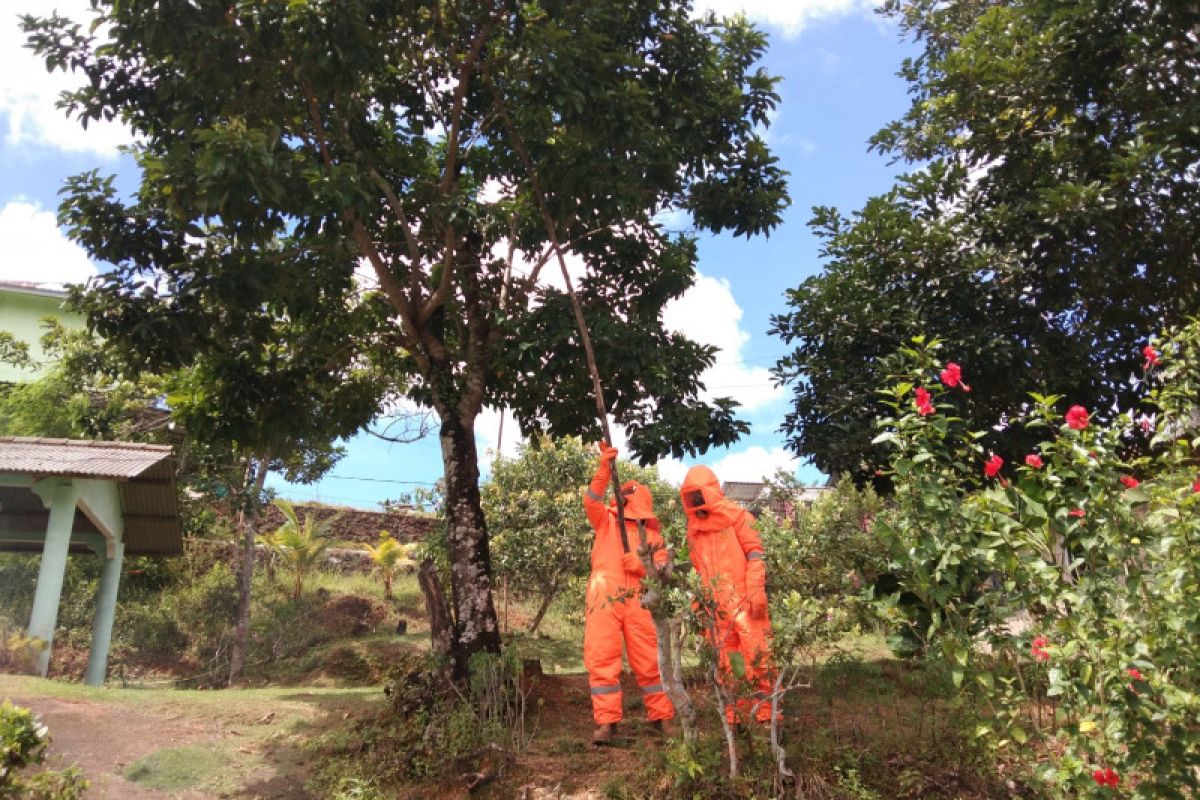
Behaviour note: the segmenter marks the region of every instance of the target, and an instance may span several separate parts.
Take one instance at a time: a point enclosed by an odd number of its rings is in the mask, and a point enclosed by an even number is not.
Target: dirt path
[[[171,792],[144,788],[120,774],[127,766],[156,751],[190,744],[220,742],[221,736],[212,726],[180,715],[165,716],[89,700],[17,695],[11,697],[13,703],[33,709],[52,732],[49,767],[59,769],[73,765],[80,767],[91,783],[88,798],[116,800],[171,797],[183,800],[197,800],[211,796],[191,789]]]
[[[91,783],[88,800],[208,800],[214,798],[269,800],[306,800],[310,753],[303,744],[315,735],[384,700],[378,689],[336,689],[301,687],[219,691],[95,689],[74,684],[0,674],[0,696],[36,712],[52,735],[49,766],[56,769],[77,765]],[[646,753],[657,748],[657,740],[647,732],[632,676],[626,676],[629,720],[623,725],[617,746],[597,750],[590,746],[591,712],[586,674],[546,676],[536,682],[528,721],[532,742],[500,780],[472,795],[461,778],[451,774],[443,782],[400,793],[407,800],[457,800],[474,797],[534,800],[600,800],[640,768]]]
[[[269,800],[301,800],[310,796],[303,787],[308,776],[304,740],[352,709],[361,709],[374,701],[378,691],[294,688],[208,692],[173,690],[102,689],[17,676],[0,675],[0,697],[34,710],[48,727],[52,737],[49,766],[56,769],[77,765],[91,784],[86,797],[90,800],[115,800],[239,798]]]

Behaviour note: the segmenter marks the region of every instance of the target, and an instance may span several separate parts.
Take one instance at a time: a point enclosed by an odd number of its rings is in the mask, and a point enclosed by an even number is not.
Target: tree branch
[[[456,189],[459,165],[459,142],[462,132],[464,102],[474,69],[478,66],[481,52],[496,24],[494,20],[489,20],[481,28],[472,41],[460,67],[452,100],[446,144],[447,152],[446,161],[439,185],[440,193],[447,201]],[[450,296],[453,279],[457,264],[456,253],[457,238],[453,225],[447,225],[444,240],[443,269],[440,281],[419,312],[418,321],[423,325]],[[472,143],[481,131],[470,138]]]
[[[408,248],[411,265],[410,270],[410,301],[414,304],[419,303],[420,291],[420,283],[418,278],[421,270],[422,258],[419,243],[405,212],[402,204],[389,183],[375,168],[371,166],[370,174],[379,186],[401,227]]]
[[[605,441],[612,442],[612,436],[598,368],[590,336],[578,297],[574,290],[560,242],[559,233],[551,215],[532,160],[500,94],[494,85],[490,85],[497,111],[503,119],[514,146],[528,174],[532,190],[537,201],[550,243],[559,264],[566,289],[569,296],[592,382],[595,402]],[[630,552],[625,530],[624,501],[618,472],[614,463],[612,467],[612,480],[618,528],[624,551]]]

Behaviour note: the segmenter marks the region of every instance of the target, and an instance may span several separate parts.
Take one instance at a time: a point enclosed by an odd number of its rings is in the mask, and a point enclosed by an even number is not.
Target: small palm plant
[[[331,542],[325,534],[329,522],[318,523],[310,513],[301,524],[292,503],[278,498],[273,501],[285,517],[285,522],[271,534],[263,537],[263,542],[280,556],[281,560],[291,568],[294,576],[293,599],[298,600],[302,592],[305,575],[321,563]]]
[[[380,530],[378,545],[362,544],[364,548],[375,565],[375,570],[381,574],[384,584],[385,599],[389,600],[393,599],[393,582],[396,572],[401,569],[415,566],[415,560],[411,557],[416,544],[403,544],[399,542],[386,530]]]

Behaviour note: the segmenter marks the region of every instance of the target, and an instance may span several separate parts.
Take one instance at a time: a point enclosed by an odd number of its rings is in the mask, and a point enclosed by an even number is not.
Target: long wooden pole
[[[498,109],[512,138],[514,146],[528,172],[534,193],[551,245],[554,250],[571,304],[593,386],[594,399],[606,442],[611,445],[612,437],[602,385],[590,337],[582,309],[569,274],[556,226],[550,213],[534,166],[522,139],[518,133],[506,106],[492,86]],[[630,552],[624,514],[624,500],[615,460],[611,472],[617,515],[617,520],[623,551]]]
[[[562,250],[559,244],[557,233],[541,192],[535,185],[535,190],[542,213],[544,221],[559,263],[563,279],[570,299],[593,385],[593,390],[598,416],[601,422],[606,442],[611,445],[612,438],[602,386],[588,330],[577,295],[574,290]],[[624,500],[615,460],[611,466],[611,476],[615,498],[618,525],[623,552],[630,552],[624,517]]]
[[[547,233],[558,260],[580,335],[592,381],[597,411],[607,442],[612,441],[602,387],[587,326],[566,265],[556,226],[549,212],[535,168],[504,104],[493,86],[497,107],[512,138],[514,146],[529,174],[532,186]],[[694,741],[696,736],[694,707],[682,682],[679,654],[672,652],[672,621],[659,615],[653,615],[657,636],[657,653],[661,679],[673,704],[679,713],[685,740]],[[624,515],[624,502],[615,463],[613,463],[612,477],[617,513],[617,520],[624,552],[629,552]],[[655,575],[652,554],[647,546],[644,525],[639,525],[640,554],[648,575]],[[654,594],[652,585],[647,594]],[[650,598],[644,594],[643,602]]]

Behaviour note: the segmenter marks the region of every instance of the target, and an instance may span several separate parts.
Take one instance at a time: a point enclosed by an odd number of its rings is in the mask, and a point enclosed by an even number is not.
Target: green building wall
[[[47,317],[55,318],[67,328],[76,329],[84,327],[84,319],[78,314],[61,308],[67,294],[61,291],[0,283],[0,330],[9,333],[30,346],[30,354],[37,366],[33,369],[19,369],[0,361],[0,383],[11,383],[27,381],[40,377],[51,365],[40,345],[41,338],[45,331],[41,320]]]

